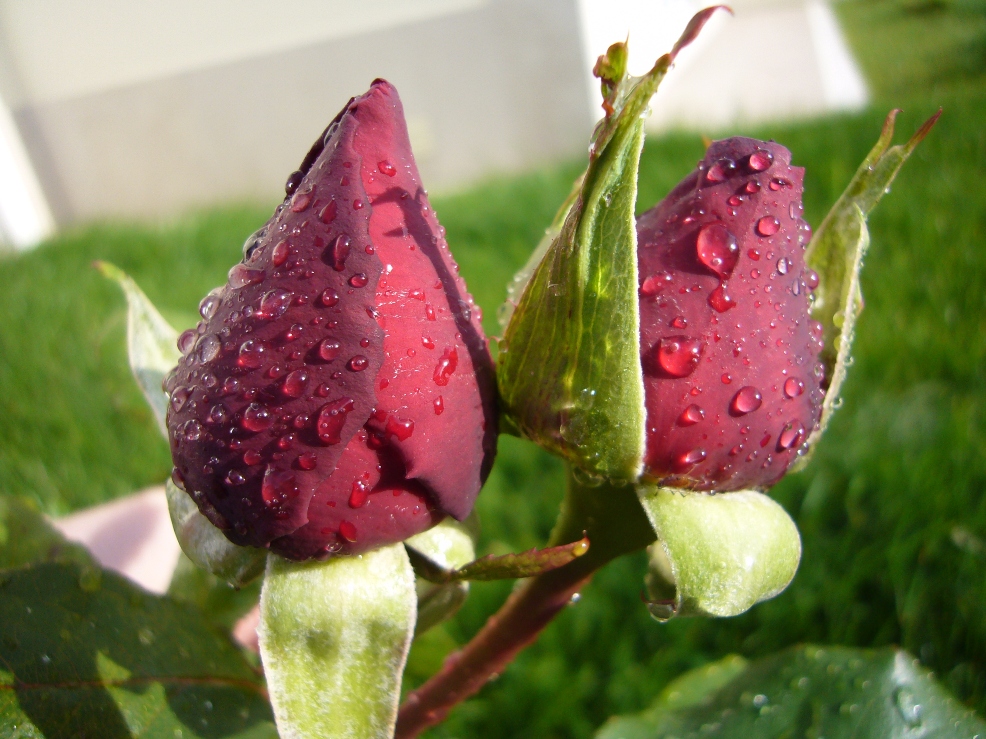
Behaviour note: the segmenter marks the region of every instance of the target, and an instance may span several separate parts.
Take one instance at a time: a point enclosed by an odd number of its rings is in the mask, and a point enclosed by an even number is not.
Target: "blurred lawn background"
[[[871,218],[872,245],[862,279],[866,300],[843,404],[807,471],[787,478],[772,491],[797,520],[804,540],[804,562],[787,592],[737,619],[654,623],[639,601],[645,563],[641,555],[613,563],[509,670],[429,735],[433,737],[588,737],[609,715],[640,710],[677,674],[733,652],[752,658],[803,641],[862,646],[900,644],[921,658],[962,700],[986,715],[986,230],[986,2],[982,0],[846,0],[836,8],[871,86],[874,104],[860,115],[731,132],[776,139],[792,150],[795,163],[806,167],[806,216],[816,226],[874,142],[888,108],[902,107],[897,136],[901,141],[941,105],[945,113]],[[178,329],[193,325],[199,300],[239,258],[242,239],[266,220],[274,204],[198,213],[172,225],[98,224],[61,236],[33,252],[0,261],[0,494],[33,498],[48,514],[59,515],[163,481],[170,468],[168,452],[126,368],[125,306],[119,291],[88,267],[95,258],[112,261],[131,274]],[[469,287],[484,309],[487,332],[498,334],[495,316],[509,278],[525,259],[584,164],[576,161],[551,170],[490,182],[467,192],[433,200]],[[477,505],[483,522],[482,553],[516,550],[544,543],[564,486],[561,465],[524,441],[503,437],[495,469]],[[469,638],[508,594],[511,583],[479,584],[459,616],[415,648],[407,679],[412,684],[437,667],[444,652]],[[699,134],[674,134],[648,141],[641,168],[640,210],[652,205],[692,168],[704,150]]]

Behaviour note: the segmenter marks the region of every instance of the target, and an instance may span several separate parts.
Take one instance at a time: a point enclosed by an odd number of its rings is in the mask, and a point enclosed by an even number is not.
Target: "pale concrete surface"
[[[160,594],[167,591],[180,553],[180,548],[173,531],[163,486],[158,486],[54,520],[53,525],[68,539],[86,546],[100,565],[125,576],[152,592]]]

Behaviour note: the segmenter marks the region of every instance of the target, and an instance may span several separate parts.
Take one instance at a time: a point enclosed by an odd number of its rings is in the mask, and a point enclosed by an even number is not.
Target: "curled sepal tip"
[[[266,550],[235,545],[201,513],[190,496],[176,487],[170,478],[165,485],[169,511],[175,534],[183,551],[193,563],[218,577],[237,589],[253,581],[263,573],[267,555]]]
[[[474,511],[465,521],[460,522],[448,517],[432,528],[404,541],[413,565],[417,559],[426,574],[438,572],[447,574],[475,559],[475,543],[478,536],[478,518]],[[453,616],[467,599],[469,590],[469,582],[464,580],[456,581],[444,580],[437,582],[424,576],[418,576],[416,580],[417,610],[416,636]]]
[[[595,71],[601,77],[607,113],[594,132],[589,165],[556,232],[549,228],[550,245],[527,281],[500,343],[498,380],[504,414],[519,432],[588,472],[613,480],[632,481],[640,475],[644,446],[644,390],[640,358],[635,209],[639,160],[643,144],[643,112],[672,63],[672,54],[663,55],[649,72],[637,80],[626,76],[625,44],[614,44],[601,59]],[[689,26],[676,49],[692,40],[711,12],[703,10]]]
[[[403,544],[395,544],[359,555],[336,557],[323,561],[294,562],[270,554],[260,602],[259,646],[279,735],[285,739],[390,739],[394,732],[402,674],[415,625],[416,603],[414,576]]]
[[[822,324],[824,347],[819,357],[824,369],[826,393],[820,422],[809,438],[809,449],[820,438],[837,403],[841,385],[845,378],[856,320],[863,306],[860,284],[860,272],[869,241],[867,217],[890,186],[903,164],[921,141],[926,137],[941,115],[940,109],[924,123],[906,143],[892,146],[896,116],[900,111],[895,109],[888,114],[877,142],[859,167],[846,189],[828,213],[809,244],[805,254],[805,264],[818,274],[818,283],[811,308],[811,317]],[[807,457],[803,457],[797,467],[806,464]]]
[[[97,261],[92,264],[104,276],[116,282],[124,292],[128,304],[127,341],[129,360],[132,372],[152,411],[160,431],[167,438],[166,416],[168,397],[162,388],[162,380],[177,364],[181,356],[177,348],[177,331],[165,320],[130,276],[114,265],[103,261]]]
[[[801,557],[801,542],[796,526],[783,508],[765,494],[750,490],[718,494],[696,493],[642,484],[636,490],[659,540],[649,548],[650,566],[647,581],[649,609],[654,617],[662,621],[677,616],[700,615],[722,617],[738,615],[759,602],[774,597],[786,588],[796,572]]]

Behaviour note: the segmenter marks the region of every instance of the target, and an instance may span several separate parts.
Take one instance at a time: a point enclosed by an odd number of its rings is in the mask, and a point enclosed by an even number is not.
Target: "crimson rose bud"
[[[349,102],[287,181],[287,196],[268,223],[245,244],[243,262],[231,268],[227,285],[210,293],[200,304],[201,322],[178,339],[183,358],[166,383],[171,398],[167,421],[174,464],[173,480],[193,497],[202,512],[236,544],[267,548],[291,560],[359,552],[406,539],[449,516],[466,518],[493,462],[496,433],[492,365],[476,308],[459,274],[415,168],[398,93],[389,83],[377,79],[366,94]]]
[[[810,226],[801,218],[803,169],[790,166],[790,153],[781,145],[744,138],[734,138],[712,143],[697,170],[684,179],[663,201],[638,218],[639,301],[646,412],[645,475],[664,485],[700,490],[730,491],[772,485],[803,450],[808,435],[819,421],[822,402],[821,325],[809,318],[810,295],[819,278],[804,265],[804,250],[810,238]]]

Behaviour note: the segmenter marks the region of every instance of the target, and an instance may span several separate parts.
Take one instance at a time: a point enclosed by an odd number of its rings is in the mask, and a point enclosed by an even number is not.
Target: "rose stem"
[[[428,728],[441,722],[455,705],[476,693],[494,676],[499,674],[521,650],[534,641],[545,626],[570,602],[573,595],[586,585],[596,571],[611,560],[644,547],[654,541],[655,535],[639,503],[632,485],[604,484],[592,487],[581,484],[569,474],[568,491],[548,546],[554,546],[577,540],[585,533],[591,542],[588,552],[565,566],[530,579],[517,589],[465,647],[447,658],[441,670],[407,697],[398,714],[395,739],[412,739]]]

